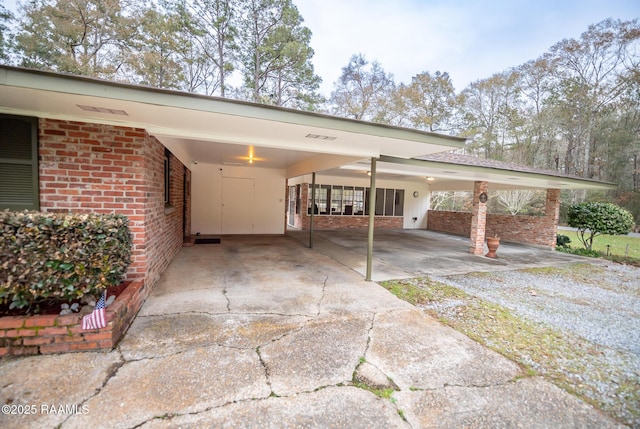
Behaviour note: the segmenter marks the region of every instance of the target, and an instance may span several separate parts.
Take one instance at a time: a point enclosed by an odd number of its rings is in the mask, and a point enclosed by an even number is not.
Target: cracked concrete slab
[[[367,362],[364,362],[358,366],[354,374],[354,382],[362,383],[372,389],[385,389],[400,390],[398,386],[385,374],[373,365]]]
[[[381,312],[379,311],[410,309],[415,307],[410,304],[398,299],[385,289],[374,283],[366,282],[360,278],[355,278],[349,282],[338,282],[328,281],[325,290],[325,296],[321,303],[320,310],[321,314],[332,314],[367,312]]]
[[[108,378],[113,370],[122,363],[119,353],[86,352],[88,353],[45,356],[37,356],[4,360],[0,366],[0,404],[21,406],[36,406],[35,414],[28,414],[21,412],[13,414],[4,412],[0,413],[0,428],[39,428],[56,426],[67,418],[66,414],[44,412],[43,407],[75,406],[79,406],[93,395],[96,391]]]
[[[376,315],[374,326],[370,335],[371,339],[366,359],[390,377],[404,390],[412,388],[427,389],[439,388],[448,385],[480,386],[506,382],[521,374],[519,367],[514,363],[498,354],[482,346],[460,333],[443,325],[416,308],[409,310],[388,312]]]
[[[239,348],[252,349],[280,338],[288,333],[301,328],[310,318],[296,316],[229,314],[218,315],[198,313],[183,313],[169,315],[137,317],[119,347],[125,359],[132,360],[169,355],[195,348],[216,345]]]
[[[299,330],[259,349],[266,367],[273,392],[277,395],[290,395],[298,392],[311,391],[323,386],[334,385],[351,381],[355,369],[365,352],[371,321],[370,317],[347,317],[319,319],[310,322]]]
[[[288,397],[274,397],[263,400],[248,401],[228,405],[199,414],[179,416],[160,420],[154,420],[142,426],[141,429],[151,429],[197,427],[274,429],[287,428],[337,428],[364,429],[411,428],[404,422],[393,404],[365,390],[344,386],[346,387],[330,387],[311,393],[304,393]]]
[[[139,316],[145,316],[182,313],[186,311],[193,312],[220,313],[228,312],[228,302],[223,288],[214,288],[199,290],[189,289],[191,290],[176,290],[172,293],[166,293],[162,295],[156,295],[155,292],[149,297],[139,312]],[[194,300],[194,296],[197,296],[197,300]]]
[[[603,414],[597,413],[590,406],[555,386],[539,378],[527,378],[499,385],[484,387],[449,387],[426,391],[405,391],[394,394],[398,407],[405,410],[405,416],[412,426],[418,428],[459,428],[463,427],[484,428],[515,427],[538,428],[580,428],[589,429],[620,428],[624,427]]]
[[[84,415],[73,415],[65,423],[64,427],[75,428],[83,428],[95,426],[114,428],[132,428],[153,418],[173,414],[181,414],[197,412],[247,398],[267,398],[270,393],[266,380],[264,368],[254,350],[241,350],[215,346],[203,348],[198,348],[174,355],[125,363],[98,394],[85,403],[91,412]]]
[[[513,382],[521,373],[516,365],[442,324],[373,283],[365,282],[356,272],[290,238],[253,236],[223,238],[221,245],[205,245],[182,249],[153,291],[116,351],[109,353],[81,353],[0,360],[1,400],[17,404],[67,404],[71,401],[89,409],[85,415],[0,415],[0,427],[112,427],[116,428],[155,427],[408,427],[399,413],[405,413],[414,428],[432,425],[436,418],[454,428],[465,422],[517,426],[521,424],[499,408],[501,404],[522,408],[534,401],[541,402],[524,411],[523,427],[554,427],[563,412],[584,427],[593,427],[604,421],[601,413],[542,380]],[[373,369],[365,380],[392,379],[400,390],[388,400],[351,384],[362,356]]]

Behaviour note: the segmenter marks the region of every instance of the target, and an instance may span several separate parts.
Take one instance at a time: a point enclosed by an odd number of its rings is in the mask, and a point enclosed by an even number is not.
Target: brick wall
[[[522,216],[498,215],[492,214],[487,216],[487,236],[499,236],[502,240],[530,244],[539,245],[552,248],[556,248],[557,229],[559,217],[560,190],[556,189],[548,189],[547,191],[544,216]]]
[[[185,167],[183,177],[184,175],[184,184],[183,192],[185,196],[184,202],[185,206],[183,207],[184,215],[184,220],[183,218],[184,225],[183,238],[189,238],[191,235],[191,177],[191,170]]]
[[[559,217],[559,205],[560,191],[556,189],[548,189],[545,210],[545,216],[533,216],[486,214],[486,237],[499,236],[502,240],[519,243],[538,245],[552,248],[556,247],[557,228]],[[442,232],[469,237],[471,233],[473,213],[465,212],[437,211],[429,210],[427,229]]]
[[[543,216],[521,216],[501,215],[491,214],[487,216],[487,237],[499,236],[504,241],[538,245],[550,247],[555,247],[555,229],[549,219]]]
[[[164,165],[165,147],[152,137],[145,139],[144,147],[145,159],[144,169],[146,174],[146,185],[147,198],[145,208],[145,233],[146,269],[145,282],[154,285],[160,277],[182,245],[183,239],[183,193],[184,167],[176,157],[170,155],[170,205],[165,207],[164,194]]]
[[[119,213],[128,216],[133,237],[132,262],[127,273],[127,280],[144,279],[147,286],[152,287],[181,246],[183,235],[183,213],[184,167],[175,157],[171,156],[171,205],[174,209],[166,210],[164,203],[164,146],[143,129],[47,119],[39,119],[39,155],[40,205],[42,211],[67,211],[80,212]]]
[[[435,231],[448,233],[461,236],[469,237],[471,229],[471,225],[472,213],[468,212],[442,211],[429,210],[427,218],[427,229]]]
[[[114,347],[128,328],[147,296],[150,289],[143,287],[142,281],[134,281],[120,294],[111,306],[105,310],[107,326],[98,330],[82,331],[81,326],[81,317],[77,314],[63,315],[10,316],[0,317],[0,357],[7,355],[26,355],[45,354],[110,348]]]
[[[319,230],[326,229],[338,229],[361,228],[368,228],[369,216],[338,216],[316,215],[314,219],[314,228]],[[376,216],[374,222],[375,229],[403,229],[403,217],[394,217]],[[306,222],[303,222],[304,228],[302,229],[309,229],[310,216],[306,216]]]

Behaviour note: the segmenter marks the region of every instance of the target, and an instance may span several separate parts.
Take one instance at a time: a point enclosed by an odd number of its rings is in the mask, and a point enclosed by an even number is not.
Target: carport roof
[[[286,169],[288,177],[338,166],[357,160],[386,155],[407,158],[462,147],[465,142],[462,138],[290,109],[190,93],[113,82],[93,78],[5,66],[0,66],[0,113],[125,126],[142,128],[166,145],[186,166],[195,161],[214,164],[233,163],[247,165],[249,153],[259,166]]]
[[[512,189],[615,189],[618,185],[564,174],[555,171],[545,170],[449,152],[443,152],[406,159],[382,155],[379,159],[376,170],[378,178],[395,179],[422,182],[429,178],[430,191],[472,191],[476,181],[487,181],[491,189],[497,190]],[[330,175],[350,177],[361,177],[370,167],[369,160],[360,160],[323,173]]]
[[[437,179],[431,184],[431,190],[469,190],[475,181],[488,181],[494,189],[509,188],[611,189],[617,185],[494,161],[450,153],[454,149],[462,148],[466,139],[417,130],[223,98],[114,82],[92,78],[0,65],[0,113],[142,128],[157,138],[186,165],[197,162],[248,166],[250,159],[256,161],[255,166],[284,169],[288,178],[316,172],[346,176],[357,176],[360,170],[366,170],[370,158],[379,158],[378,171],[380,175],[409,178],[430,176]]]

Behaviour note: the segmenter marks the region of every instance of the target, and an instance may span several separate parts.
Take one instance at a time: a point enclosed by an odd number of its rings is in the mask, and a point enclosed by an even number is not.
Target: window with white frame
[[[308,197],[307,214],[311,215],[311,208],[315,206],[315,214],[337,216],[365,216],[369,214],[368,204],[369,194],[369,188],[361,187],[333,185],[316,185],[315,194],[315,203],[312,199],[311,185],[309,185]],[[404,189],[378,188],[376,191],[376,201],[375,214],[379,216],[403,216],[404,194]]]

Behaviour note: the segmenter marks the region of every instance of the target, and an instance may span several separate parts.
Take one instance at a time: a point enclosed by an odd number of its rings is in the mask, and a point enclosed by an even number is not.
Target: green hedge
[[[37,313],[42,302],[69,302],[81,298],[84,294],[100,295],[104,289],[121,283],[131,262],[131,250],[132,242],[128,227],[128,218],[121,215],[25,212],[5,212],[0,212],[0,304],[9,304],[10,308],[24,309],[26,313]]]

